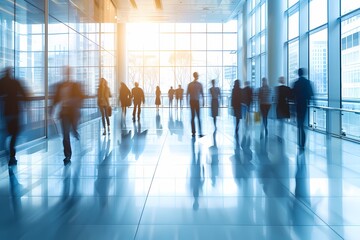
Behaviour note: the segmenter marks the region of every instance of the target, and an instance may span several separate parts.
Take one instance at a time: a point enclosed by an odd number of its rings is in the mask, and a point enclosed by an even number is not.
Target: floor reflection
[[[192,140],[192,159],[190,169],[191,167],[190,174],[190,185],[193,195],[194,200],[193,203],[193,210],[196,210],[195,211],[199,209],[199,196],[204,184],[205,179],[204,176],[204,167],[202,163],[201,162],[201,150],[200,148],[196,150],[195,142],[196,142],[194,137]]]

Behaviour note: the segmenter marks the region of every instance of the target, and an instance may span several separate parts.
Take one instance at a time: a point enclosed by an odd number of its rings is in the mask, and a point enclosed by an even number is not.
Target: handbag
[[[108,105],[106,111],[107,113],[107,114],[109,117],[112,116],[112,108],[109,104],[109,107]]]

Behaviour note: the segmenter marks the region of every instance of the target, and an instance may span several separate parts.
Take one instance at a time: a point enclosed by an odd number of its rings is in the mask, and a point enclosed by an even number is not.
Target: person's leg
[[[141,104],[138,104],[138,111],[137,115],[138,121],[140,120],[141,108]]]
[[[196,101],[195,104],[195,112],[197,116],[198,120],[199,132],[200,136],[204,135],[202,133],[201,121],[200,110],[200,106],[199,101]]]
[[[99,107],[99,109],[101,113],[101,117],[103,129],[105,129],[105,107],[101,107],[103,106]]]
[[[110,124],[109,117],[108,108],[106,107],[104,107],[104,113],[106,121],[107,126],[108,134],[110,134]]]
[[[192,134],[194,137],[196,132],[195,127],[195,108],[194,103],[191,99],[190,101],[191,117],[191,124]]]
[[[134,101],[134,106],[132,116],[133,114],[133,121],[135,121],[136,112],[137,104],[136,105]]]
[[[268,133],[268,114],[270,109],[270,105],[266,104],[264,107],[264,122],[265,134],[267,137]]]
[[[8,133],[9,131],[10,137],[10,144],[9,148],[10,152],[10,158],[9,165],[16,165],[17,162],[15,157],[16,155],[16,150],[15,148],[16,142],[20,127],[19,124],[19,119],[16,117],[9,119],[9,121],[7,123]]]
[[[71,158],[72,153],[70,141],[70,128],[71,124],[70,117],[68,116],[62,116],[61,120],[61,124],[63,136],[63,140],[64,154],[66,161],[70,160]]]

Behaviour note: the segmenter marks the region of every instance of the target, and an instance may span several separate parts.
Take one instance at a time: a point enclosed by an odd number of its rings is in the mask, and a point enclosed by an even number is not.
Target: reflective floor
[[[254,124],[250,131],[250,137],[243,139],[243,128],[237,137],[234,133],[234,121],[225,108],[218,120],[218,130],[214,133],[212,120],[207,111],[203,110],[203,138],[191,137],[189,109],[178,110],[160,109],[158,113],[153,109],[144,109],[140,121],[132,122],[130,113],[124,121],[117,112],[111,119],[111,135],[102,136],[101,121],[97,119],[82,126],[80,130],[80,141],[72,137],[73,155],[71,165],[64,168],[61,136],[35,144],[31,147],[18,152],[18,166],[8,168],[6,159],[1,157],[0,180],[0,239],[308,239],[360,239],[360,148],[358,144],[330,137],[312,131],[307,133],[307,147],[304,152],[299,152],[296,143],[296,129],[291,125],[284,125],[284,139],[277,138],[276,123],[270,119],[270,130],[268,138],[260,138],[259,124]]]

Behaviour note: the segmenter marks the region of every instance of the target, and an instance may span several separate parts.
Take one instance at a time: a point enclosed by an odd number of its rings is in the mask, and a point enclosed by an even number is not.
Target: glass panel
[[[207,39],[207,49],[210,50],[221,50],[222,48],[222,34],[208,34]]]
[[[224,57],[223,62],[224,60],[223,65],[226,66],[237,66],[237,56],[236,52],[230,51],[224,51],[223,54],[223,59]]]
[[[206,50],[206,34],[192,34],[191,37],[191,49],[196,50]]]
[[[224,96],[223,97],[227,94],[226,93],[230,94],[230,90],[232,89],[233,82],[237,77],[237,67],[234,67],[228,66],[223,68],[223,76],[222,89],[221,89]]]
[[[210,66],[222,66],[222,52],[220,51],[209,51],[207,54],[207,65]]]
[[[299,68],[299,44],[298,40],[295,41],[288,44],[288,79],[289,83],[292,83],[290,85],[298,78],[297,71]]]
[[[322,25],[326,23],[327,21],[327,0],[311,0],[309,4],[309,22],[310,30],[317,27]],[[320,10],[323,9],[325,10]]]
[[[159,84],[159,67],[144,67],[144,84],[143,89],[145,94],[151,94],[155,93],[156,86]],[[153,102],[149,104],[153,104]]]
[[[174,34],[160,34],[160,50],[173,50],[175,46],[175,38]]]
[[[191,26],[191,31],[194,32],[206,32],[206,23],[192,23]]]
[[[289,15],[288,22],[288,38],[289,40],[294,38],[298,36],[299,36],[299,12],[295,12],[295,13],[290,16]]]
[[[175,30],[175,25],[172,23],[164,23],[160,24],[160,32],[169,32],[173,33]]]
[[[237,34],[223,34],[223,50],[236,50],[237,48]]]
[[[129,51],[128,54],[128,60],[127,62],[129,66],[143,66],[144,62],[143,59],[143,52],[139,52]]]
[[[228,21],[229,22],[223,24],[223,32],[237,32],[237,20],[232,20]]]
[[[190,24],[188,23],[177,23],[175,24],[176,28],[176,32],[190,32]]]
[[[191,62],[191,52],[189,51],[177,51],[176,54],[175,60],[176,66],[190,66]]]
[[[343,15],[359,8],[360,8],[360,1],[356,0],[341,0],[341,14]]]
[[[148,51],[144,52],[144,66],[159,66],[159,52],[157,51]]]
[[[309,63],[310,67],[309,76],[310,80],[314,83],[314,90],[317,98],[327,99],[328,86],[327,67],[328,67],[327,60],[328,53],[327,48],[327,29],[325,29],[310,35],[309,40]]]
[[[359,100],[360,92],[360,49],[358,41],[358,35],[360,31],[360,14],[349,19],[342,21],[341,26],[342,49],[341,54],[341,72],[342,100],[345,101]],[[349,108],[358,110],[360,109],[358,104],[348,104]],[[352,39],[348,41],[344,39]]]
[[[190,34],[176,34],[176,42],[175,40],[176,46],[176,50],[190,50]]]
[[[144,50],[159,50],[159,34],[157,33],[147,33],[146,36],[146,41],[144,41]]]
[[[220,23],[208,23],[207,26],[207,32],[222,32],[222,24]]]
[[[206,51],[192,51],[191,54],[191,66],[206,66]]]
[[[265,3],[261,5],[261,17],[260,15],[261,19],[261,25],[260,29],[262,32],[265,28],[266,24],[266,10],[265,5],[266,7]]]
[[[160,52],[160,66],[175,66],[175,52],[173,51],[164,51]]]

